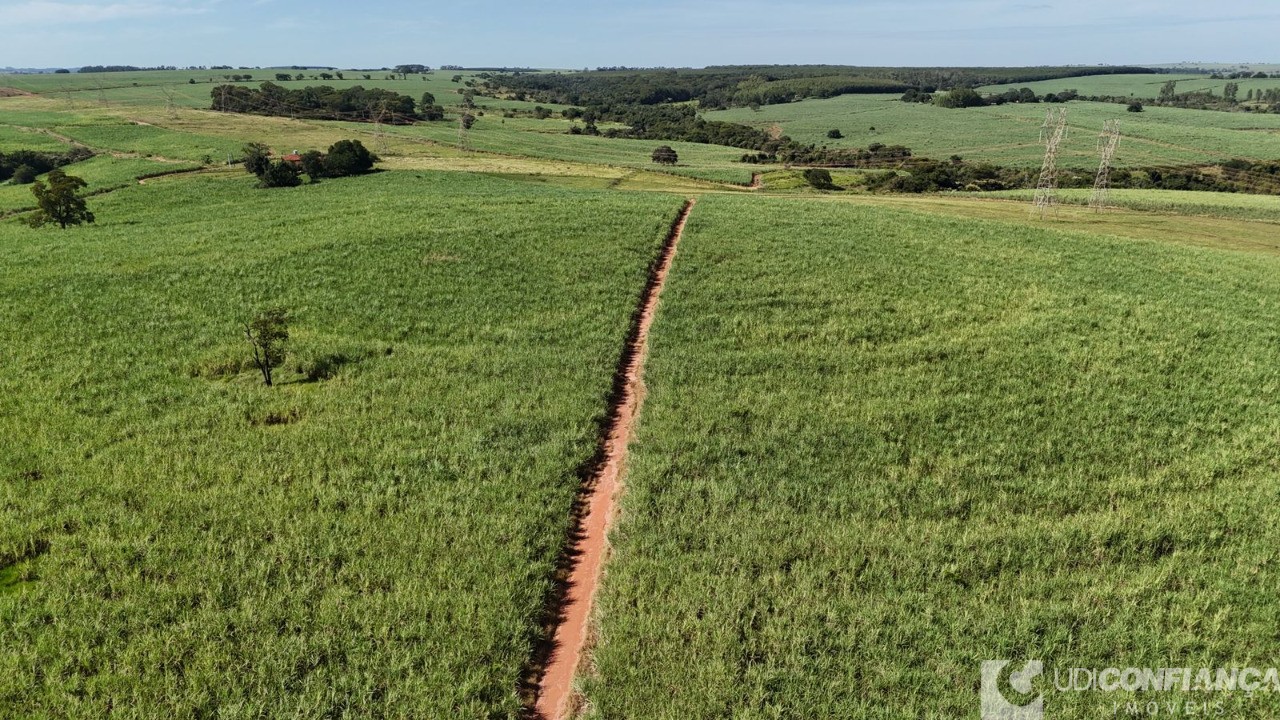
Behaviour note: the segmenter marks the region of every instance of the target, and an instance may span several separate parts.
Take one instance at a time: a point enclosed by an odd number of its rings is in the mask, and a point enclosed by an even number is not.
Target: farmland
[[[1276,388],[1277,259],[906,212],[814,203],[802,211],[775,201],[711,198],[700,202],[664,296],[664,312],[653,331],[645,418],[632,449],[632,465],[601,609],[603,620],[596,675],[586,693],[598,717],[713,717],[725,708],[760,717],[969,716],[973,666],[980,658],[1022,656],[1102,668],[1119,648],[1139,667],[1178,656],[1194,667],[1225,657],[1266,657],[1275,645],[1257,632],[1278,620],[1264,589],[1276,585],[1274,510],[1255,501],[1274,494],[1270,443],[1280,417],[1260,389]],[[1230,625],[1205,626],[1204,602],[1235,608]],[[1086,695],[1057,706],[1058,717],[1093,717]]]
[[[160,181],[103,196],[95,203],[99,224],[66,237],[34,233],[12,221],[1,223],[4,368],[0,383],[0,558],[19,580],[0,597],[0,708],[24,708],[31,716],[98,717],[126,697],[140,717],[218,713],[230,717],[382,713],[426,717],[485,717],[514,711],[514,685],[529,650],[582,465],[593,452],[594,432],[632,305],[678,203],[662,196],[572,192],[504,181],[403,173],[304,187],[282,196],[257,192],[242,172],[234,176]],[[277,388],[264,388],[244,362],[238,323],[266,304],[283,304],[295,311],[295,356]],[[318,367],[334,376],[308,382]],[[220,682],[235,667],[236,684]]]
[[[836,98],[767,106],[757,112],[746,108],[706,113],[706,117],[766,128],[775,125],[797,140],[835,147],[860,148],[874,143],[909,146],[916,155],[942,159],[958,154],[966,160],[1024,167],[1039,167],[1044,152],[1038,134],[1048,106],[1040,104],[1008,105],[957,110],[900,101],[896,95],[849,95]],[[1160,166],[1215,162],[1236,158],[1267,160],[1280,157],[1280,115],[1210,112],[1176,108],[1150,107],[1141,114],[1126,113],[1122,104],[1074,102],[1068,104],[1072,134],[1064,144],[1061,163],[1071,167],[1096,167],[1096,138],[1106,120],[1120,119],[1125,137],[1116,161],[1118,167]],[[825,136],[830,129],[840,129],[844,139],[832,140]]]
[[[566,106],[460,93],[480,73],[444,71],[393,80],[374,70],[279,83],[293,89],[322,84],[435,94],[447,118],[395,125],[212,111],[208,92],[232,72],[274,82],[275,69],[0,76],[0,85],[32,93],[0,98],[0,151],[94,152],[62,169],[85,180],[95,223],[65,230],[26,227],[32,186],[0,182],[0,658],[0,718],[525,717],[560,649],[549,643],[587,542],[603,564],[568,702],[586,719],[975,717],[979,663],[986,658],[1041,659],[1051,666],[1272,664],[1277,651],[1276,387],[1280,387],[1280,206],[1273,195],[1115,189],[1105,212],[1085,207],[1090,190],[1062,190],[1044,220],[1029,211],[1030,190],[892,194],[871,180],[910,176],[918,167],[830,169],[834,187],[813,185],[803,164],[741,162],[748,148],[587,134]],[[918,158],[1034,171],[1041,164],[1044,103],[947,110],[876,93],[700,113],[840,149],[906,144]],[[1120,169],[1280,160],[1280,116],[1072,102],[1063,177],[1093,178],[1102,123],[1121,118]],[[238,160],[246,143],[265,143],[275,154],[321,149],[356,138],[380,157],[374,173],[261,190]],[[269,388],[253,366],[243,324],[273,305],[289,312],[288,354]],[[595,536],[584,516],[608,464],[621,468],[621,489]],[[1034,88],[1134,88],[1180,75],[1114,75],[1043,82]],[[1096,696],[1049,695],[1054,719],[1111,713]],[[1273,717],[1277,696],[1229,699],[1238,717]],[[678,151],[676,165],[654,164],[658,144]],[[601,118],[600,132],[628,130]]]

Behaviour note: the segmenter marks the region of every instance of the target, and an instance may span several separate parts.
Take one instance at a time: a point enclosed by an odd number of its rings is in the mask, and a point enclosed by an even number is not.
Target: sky
[[[1277,0],[1001,0],[646,0],[541,0],[458,0],[448,3],[390,0],[359,3],[328,0],[0,0],[0,67],[75,67],[88,64],[277,66],[298,64],[372,68],[402,64],[540,67],[574,69],[599,66],[692,67],[720,64],[798,64],[996,66],[1202,62],[1280,62],[1274,39],[1280,12]]]

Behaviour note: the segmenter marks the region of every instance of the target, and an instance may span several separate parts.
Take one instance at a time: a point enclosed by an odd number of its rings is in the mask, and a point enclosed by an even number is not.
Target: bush
[[[674,165],[678,163],[678,154],[672,147],[663,145],[655,149],[652,154],[652,162],[665,165]]]
[[[329,177],[341,177],[360,174],[367,172],[373,167],[376,157],[366,149],[359,140],[341,140],[330,147],[325,162],[325,171]]]
[[[308,175],[312,183],[316,182],[320,179],[326,176],[327,170],[325,156],[318,151],[312,150],[301,155],[301,160],[302,172]]]
[[[243,146],[243,152],[242,161],[247,171],[261,178],[268,170],[271,165],[270,150],[264,143],[249,143]]]
[[[260,175],[259,188],[293,187],[301,184],[299,169],[291,163],[282,161],[277,162],[270,162],[266,171]]]
[[[38,174],[36,170],[29,165],[24,164],[17,167],[14,171],[11,180],[12,184],[17,185],[25,185],[34,182]]]
[[[828,170],[817,168],[804,169],[803,176],[806,182],[811,186],[818,189],[836,189],[830,173]]]
[[[1144,107],[1142,103],[1138,101],[1133,101],[1128,104],[1127,112],[1135,113],[1139,113],[1144,112]]]
[[[827,138],[832,139],[841,139],[844,137],[842,133],[839,129],[832,129],[827,132]]]
[[[962,87],[957,88],[946,94],[934,96],[932,101],[935,106],[955,109],[982,106],[986,104],[985,100],[974,89]]]

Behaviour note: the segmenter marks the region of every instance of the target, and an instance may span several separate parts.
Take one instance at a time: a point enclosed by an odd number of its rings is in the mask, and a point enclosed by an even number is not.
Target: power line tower
[[[1102,212],[1106,207],[1109,195],[1111,167],[1121,138],[1121,134],[1118,120],[1111,120],[1104,123],[1104,128],[1098,139],[1098,148],[1101,154],[1101,161],[1089,205],[1097,212]]]
[[[170,119],[176,119],[178,116],[178,112],[173,89],[165,86],[161,86],[161,91],[166,100],[165,105],[167,114]]]
[[[1046,151],[1034,199],[1033,212],[1038,212],[1041,218],[1056,204],[1056,193],[1058,182],[1058,171],[1057,162],[1062,143],[1068,135],[1067,108],[1050,109],[1041,130],[1041,142],[1045,143]]]
[[[471,146],[470,141],[469,132],[475,121],[475,117],[471,115],[469,110],[464,109],[459,116],[458,137],[458,148],[465,150],[469,150]]]
[[[387,155],[387,139],[383,124],[385,118],[387,113],[387,107],[385,102],[379,102],[375,107],[370,107],[370,113],[373,117],[375,127],[374,134],[376,142],[377,152],[382,155]]]

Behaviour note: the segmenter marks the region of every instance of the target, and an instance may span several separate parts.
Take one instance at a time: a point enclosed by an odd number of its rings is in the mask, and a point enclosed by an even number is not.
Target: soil
[[[574,697],[573,681],[584,656],[584,647],[589,636],[591,611],[608,553],[608,537],[620,492],[628,444],[636,422],[643,395],[642,371],[647,351],[647,339],[661,293],[688,218],[696,201],[688,200],[674,224],[659,257],[651,269],[649,281],[642,296],[615,379],[611,410],[593,472],[583,485],[576,508],[576,525],[561,565],[562,574],[548,615],[554,628],[550,640],[534,657],[531,670],[532,707],[528,716],[542,720],[566,720],[575,712],[578,699]]]

